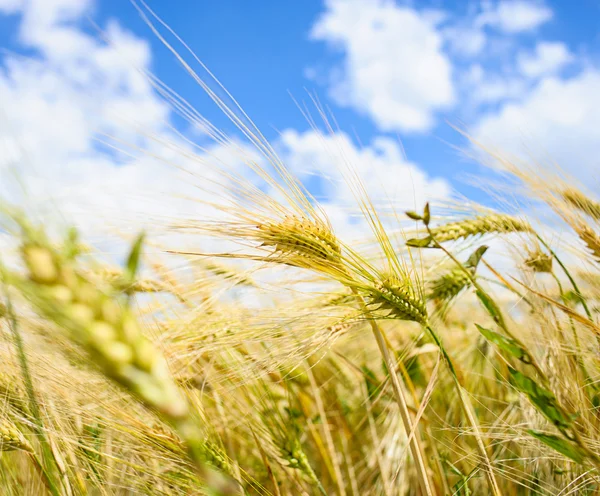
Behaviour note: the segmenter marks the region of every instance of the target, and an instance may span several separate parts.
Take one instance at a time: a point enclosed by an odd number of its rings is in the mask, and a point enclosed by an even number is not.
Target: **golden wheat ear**
[[[589,225],[582,221],[578,220],[575,220],[571,222],[572,227],[578,235],[580,239],[584,242],[588,249],[596,260],[596,261],[600,262],[600,235],[593,229]]]
[[[28,296],[38,312],[68,330],[74,339],[86,347],[97,363],[107,375],[138,395],[146,404],[171,419],[185,418],[188,413],[187,403],[172,380],[162,356],[144,336],[136,319],[118,293],[112,295],[110,289],[99,287],[79,272],[73,262],[62,257],[60,252],[42,241],[42,235],[36,238],[25,237],[21,250],[23,260],[27,268],[29,282],[13,277],[12,282]]]
[[[283,263],[306,266],[312,263],[323,264],[341,264],[341,248],[339,242],[329,227],[310,219],[293,216],[289,216],[280,222],[269,222],[257,225],[256,239],[260,242],[262,246],[273,247],[276,253],[280,255]]]
[[[577,189],[570,187],[572,188],[567,188],[559,192],[559,196],[568,204],[578,210],[586,214],[593,219],[600,222],[600,203],[590,198]]]

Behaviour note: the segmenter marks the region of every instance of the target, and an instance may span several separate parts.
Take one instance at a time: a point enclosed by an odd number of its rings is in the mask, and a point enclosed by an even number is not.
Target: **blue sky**
[[[325,154],[318,151],[309,125],[291,97],[306,102],[315,115],[308,93],[317,95],[320,102],[331,109],[342,132],[331,137],[331,144],[345,148],[363,175],[378,175],[379,183],[393,183],[394,195],[414,194],[419,201],[430,194],[444,198],[453,188],[475,200],[489,204],[486,194],[464,183],[464,176],[487,171],[462,157],[449,144],[465,146],[465,142],[447,123],[461,125],[486,143],[520,155],[524,145],[535,154],[557,161],[595,192],[599,191],[595,145],[599,142],[600,70],[600,3],[593,0],[573,2],[542,0],[402,1],[384,0],[306,0],[299,2],[230,0],[226,1],[151,1],[148,5],[183,38],[240,103],[268,139],[276,144],[291,167],[311,185],[321,184],[315,177],[333,175]],[[92,149],[56,135],[55,111],[66,128],[70,122],[82,142],[92,141],[95,132],[115,127],[98,117],[109,104],[121,105],[136,118],[135,107],[148,111],[137,116],[145,122],[169,121],[184,129],[150,89],[134,81],[127,68],[102,62],[106,54],[89,18],[108,32],[118,24],[118,44],[135,52],[134,59],[180,93],[211,122],[235,135],[235,129],[163,48],[128,1],[119,0],[0,0],[0,42],[6,50],[0,59],[3,68],[0,98],[12,102],[2,110],[14,123],[0,128],[5,144],[11,140],[53,143],[58,166],[45,165],[50,174],[66,177],[65,160],[85,162],[87,172],[106,177],[107,158],[92,154]],[[91,80],[76,80],[79,67],[115,83],[100,89]],[[317,193],[332,203],[346,200],[345,192],[319,187]],[[35,78],[49,83],[36,89]],[[37,64],[36,69],[19,55],[24,55]],[[70,191],[80,187],[74,178]]]

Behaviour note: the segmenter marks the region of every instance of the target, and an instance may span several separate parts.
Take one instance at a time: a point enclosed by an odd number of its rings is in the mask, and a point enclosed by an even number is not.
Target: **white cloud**
[[[479,81],[472,89],[469,96],[470,103],[485,104],[521,98],[524,93],[527,89],[527,84],[523,79],[512,77],[490,76]]]
[[[445,37],[454,53],[468,57],[473,57],[479,55],[484,49],[487,42],[487,38],[482,28],[451,26],[443,30],[444,37]]]
[[[481,64],[475,63],[468,67],[461,76],[460,80],[461,86],[465,94],[465,104],[461,107],[464,111],[469,107],[475,109],[482,105],[493,104],[510,100],[520,100],[529,88],[529,83],[525,78],[511,74],[506,74],[502,75],[496,71],[490,71],[485,69]]]
[[[502,0],[496,4],[489,2],[485,5],[484,11],[476,19],[475,24],[480,27],[485,26],[489,26],[504,32],[513,34],[532,30],[551,20],[553,16],[553,11],[543,3],[539,1],[527,0]]]
[[[575,59],[565,44],[561,42],[541,42],[536,45],[534,53],[521,53],[518,57],[518,65],[521,72],[525,75],[533,78],[557,72]]]
[[[502,106],[499,111],[483,117],[472,132],[477,139],[502,151],[528,158],[528,154],[532,154],[543,162],[547,162],[549,158],[569,173],[585,181],[588,186],[599,191],[600,162],[597,151],[600,140],[600,115],[597,111],[600,106],[600,71],[592,69],[587,69],[576,77],[566,80],[553,77],[546,77],[528,94],[519,102],[508,103]]]
[[[456,97],[452,81],[452,67],[449,59],[442,50],[443,40],[437,29],[437,24],[441,18],[406,7],[402,7],[389,0],[327,0],[327,8],[314,25],[311,34],[312,39],[324,41],[341,51],[344,55],[343,66],[331,72],[331,95],[342,105],[354,108],[370,117],[382,130],[423,131],[430,129],[435,123],[434,112],[452,106]]]
[[[299,133],[293,130],[287,130],[282,134],[278,143],[283,159],[293,172],[303,179],[308,180],[315,176],[320,182],[321,193],[326,199],[326,203],[347,208],[355,203],[351,188],[345,178],[350,170],[357,173],[372,201],[377,206],[392,207],[399,209],[422,207],[426,200],[447,198],[450,194],[450,186],[444,179],[431,178],[414,163],[407,160],[403,155],[401,146],[397,141],[383,137],[375,138],[370,144],[363,147],[356,146],[346,134],[341,132],[330,135],[323,135],[313,131]]]
[[[59,221],[63,215],[81,228],[85,238],[114,250],[115,244],[106,245],[107,231],[146,228],[153,234],[163,232],[161,221],[196,218],[207,213],[207,206],[181,197],[226,203],[209,181],[217,179],[213,166],[241,169],[244,159],[260,160],[255,151],[242,144],[239,151],[232,146],[205,143],[208,152],[200,153],[170,131],[171,110],[157,95],[142,72],[149,69],[151,54],[147,43],[112,23],[105,28],[110,45],[86,34],[79,28],[78,17],[93,8],[92,3],[64,2],[53,3],[33,2],[22,4],[21,43],[38,50],[33,58],[5,54],[0,71],[0,198],[24,203],[39,219]],[[382,184],[397,206],[412,207],[416,197],[417,204],[423,203],[425,196],[445,197],[450,189],[444,181],[430,179],[414,164],[403,159],[399,145],[391,140],[381,138],[360,150],[343,133],[320,140],[316,133],[299,133],[288,129],[277,142],[285,161],[306,180],[307,173],[334,178],[334,183],[324,183],[324,203],[340,234],[357,234],[358,225],[349,215],[348,205],[352,203],[351,192],[338,173],[345,160],[358,170],[377,204],[386,202],[380,195]],[[140,149],[131,156],[102,149],[95,138],[107,133]],[[195,173],[193,178],[171,165],[186,167]],[[145,137],[155,136],[167,141],[171,146]],[[61,40],[78,40],[73,44],[63,44]],[[360,233],[367,233],[363,224]]]
[[[0,0],[0,13],[8,14],[12,14],[18,12],[22,8],[23,0]]]

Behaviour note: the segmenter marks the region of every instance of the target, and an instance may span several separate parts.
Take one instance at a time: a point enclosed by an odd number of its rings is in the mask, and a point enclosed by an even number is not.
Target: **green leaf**
[[[415,212],[413,211],[406,211],[405,214],[411,219],[418,221],[423,220],[423,217]]]
[[[472,478],[473,472],[468,475],[463,474],[459,468],[446,459],[445,462],[452,472],[461,479],[453,486],[453,490],[452,494],[458,496],[469,496],[472,494],[468,486],[468,481]]]
[[[417,386],[425,386],[427,383],[425,375],[423,372],[420,361],[418,355],[417,355],[404,359],[404,366],[409,377],[412,383]]]
[[[126,268],[124,272],[124,278],[129,282],[134,282],[139,266],[141,255],[141,251],[143,243],[145,237],[145,233],[141,233],[137,238],[132,247],[126,263]]]
[[[421,248],[425,248],[431,246],[432,240],[433,239],[429,236],[428,236],[424,238],[414,238],[407,240],[406,245],[412,247]]]
[[[81,250],[79,239],[79,234],[75,227],[71,227],[67,232],[66,238],[63,247],[63,254],[67,260],[72,260],[80,254]]]
[[[551,448],[576,462],[582,464],[586,457],[586,454],[581,451],[579,447],[564,439],[554,435],[544,433],[540,431],[532,430],[528,430],[527,432],[534,437]]]
[[[482,291],[477,290],[476,294],[478,298],[492,317],[497,324],[501,321],[501,316],[500,311],[498,307],[494,301],[487,294]]]
[[[424,208],[423,219],[423,223],[427,226],[429,225],[431,217],[430,212],[430,206],[428,202],[427,202]]]
[[[361,369],[365,377],[365,382],[367,389],[369,399],[374,398],[378,393],[380,387],[379,382],[376,375],[370,368],[365,365],[361,365]]]
[[[482,245],[471,255],[465,264],[465,267],[473,269],[476,269],[482,257],[488,249],[488,246]]]
[[[476,327],[485,338],[497,346],[502,350],[508,353],[526,364],[531,364],[531,357],[516,341],[510,338],[476,324],[475,325]]]
[[[562,298],[567,302],[575,304],[578,304],[582,302],[582,296],[576,292],[572,290],[569,290],[562,294]]]
[[[572,423],[572,418],[562,409],[553,393],[538,385],[534,380],[509,366],[510,382],[514,387],[528,396],[531,402],[536,408],[541,413],[551,422],[560,429],[567,429]]]

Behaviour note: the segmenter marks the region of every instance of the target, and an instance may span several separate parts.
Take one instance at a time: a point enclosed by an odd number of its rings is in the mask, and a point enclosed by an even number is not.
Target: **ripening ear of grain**
[[[531,232],[531,227],[527,222],[521,219],[507,215],[501,214],[491,214],[486,216],[480,216],[470,219],[448,223],[432,229],[432,233],[439,242],[445,242],[468,238],[474,236],[480,236],[491,233]],[[416,239],[409,239],[406,245],[416,247],[427,247],[431,245],[432,241],[430,237]]]
[[[581,211],[596,221],[600,221],[600,203],[588,197],[579,190],[571,187],[560,192],[560,194],[567,204]]]
[[[394,319],[417,322],[422,325],[426,325],[428,321],[427,312],[423,302],[415,293],[412,287],[407,281],[403,281],[396,276],[390,276],[381,281],[381,283],[367,290],[368,300],[368,304],[372,310],[377,310],[377,312]]]
[[[15,424],[6,419],[0,419],[0,451],[10,451],[15,450],[32,451],[32,448],[21,431],[17,427]]]

